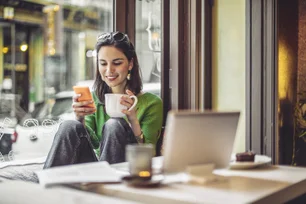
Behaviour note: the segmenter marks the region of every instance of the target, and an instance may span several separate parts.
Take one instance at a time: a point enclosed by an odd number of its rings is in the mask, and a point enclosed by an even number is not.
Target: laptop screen
[[[168,114],[165,131],[164,140],[164,149],[163,153],[164,157],[163,164],[163,168],[164,172],[176,172],[185,171],[186,167],[190,165],[197,165],[211,163],[215,164],[216,168],[224,168],[228,166],[230,161],[237,129],[240,112],[207,112],[185,111],[170,111]]]

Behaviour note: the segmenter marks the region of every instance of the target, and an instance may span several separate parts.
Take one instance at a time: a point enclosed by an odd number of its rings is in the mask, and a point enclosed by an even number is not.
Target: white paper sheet
[[[39,179],[40,185],[47,187],[52,185],[61,184],[84,183],[89,183],[93,182],[100,183],[106,183],[121,182],[122,174],[117,173],[117,171],[110,166],[107,162],[91,162],[93,163],[78,164],[58,167],[54,167],[49,169],[42,170],[35,172]]]

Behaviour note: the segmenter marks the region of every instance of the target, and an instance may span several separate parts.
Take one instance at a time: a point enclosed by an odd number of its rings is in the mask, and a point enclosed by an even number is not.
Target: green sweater
[[[163,109],[162,100],[157,96],[148,92],[138,96],[138,102],[135,108],[137,109],[137,117],[144,135],[144,139],[145,143],[150,143],[155,146],[160,135],[161,131],[163,116]],[[96,152],[99,152],[99,145],[102,138],[102,129],[104,124],[110,117],[106,114],[104,106],[99,100],[95,94],[96,93],[92,93],[93,97],[97,110],[94,114],[88,115],[85,118],[85,124],[88,131],[90,135],[91,141]]]

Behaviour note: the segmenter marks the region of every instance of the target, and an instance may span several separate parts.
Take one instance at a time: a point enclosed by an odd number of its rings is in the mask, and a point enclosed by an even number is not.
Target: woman
[[[125,145],[132,143],[151,143],[155,146],[161,131],[162,121],[162,102],[160,98],[150,93],[142,93],[142,84],[137,56],[133,45],[126,34],[119,32],[112,32],[103,34],[99,36],[96,45],[97,61],[96,80],[95,78],[93,97],[94,101],[78,102],[79,95],[74,96],[72,105],[75,113],[76,121],[66,121],[61,124],[55,136],[52,146],[45,163],[44,168],[79,163],[98,161],[106,161],[111,164],[125,161]],[[137,96],[138,102],[135,108],[132,111],[122,110],[127,118],[111,118],[105,113],[104,98],[105,93],[117,93]],[[121,103],[129,109],[133,103],[132,99],[126,96],[121,98]],[[87,105],[94,102],[96,108],[89,108]]]

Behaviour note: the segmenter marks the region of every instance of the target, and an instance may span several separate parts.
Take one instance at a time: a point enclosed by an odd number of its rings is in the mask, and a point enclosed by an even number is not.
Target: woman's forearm
[[[138,119],[136,120],[131,122],[130,124],[133,132],[138,142],[139,143],[143,143],[143,133],[141,129],[140,123],[139,123]]]

